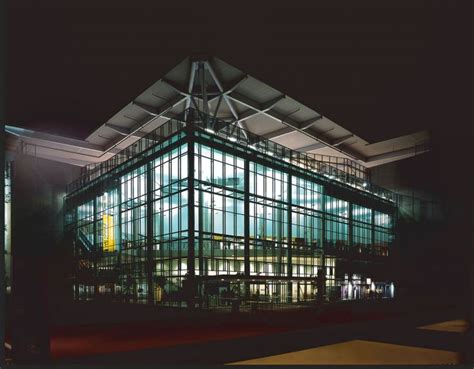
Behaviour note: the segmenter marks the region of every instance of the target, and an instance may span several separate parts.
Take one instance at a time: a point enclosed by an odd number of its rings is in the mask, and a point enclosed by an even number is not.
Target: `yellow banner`
[[[104,251],[111,252],[115,251],[114,227],[114,222],[113,217],[112,215],[104,214],[103,217],[103,249]]]

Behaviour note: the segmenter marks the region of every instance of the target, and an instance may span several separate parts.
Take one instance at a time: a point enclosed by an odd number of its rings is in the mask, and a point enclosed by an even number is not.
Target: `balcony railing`
[[[318,160],[314,157],[291,149],[263,137],[241,128],[238,125],[215,118],[193,109],[189,109],[176,117],[187,124],[191,123],[198,129],[202,130],[208,134],[218,136],[234,143],[242,145],[264,155],[273,157],[306,170],[325,176],[328,180],[345,184],[357,189],[377,196],[388,201],[396,202],[396,194],[386,189],[376,185],[370,182],[367,172],[362,173],[361,165],[348,159],[342,159],[342,162],[334,159],[334,163],[328,160],[329,156],[320,157],[323,160]],[[337,167],[342,164],[346,170]]]
[[[190,124],[202,134],[220,137],[228,141],[267,157],[272,157],[308,171],[324,176],[327,180],[341,183],[392,202],[396,202],[396,194],[370,182],[367,174],[360,164],[350,160],[325,156],[318,159],[314,156],[293,150],[263,137],[241,128],[233,122],[221,120],[194,109],[187,109],[117,154],[104,162],[86,167],[82,175],[68,186],[67,190],[68,194],[81,188],[123,164],[130,161],[136,161],[150,154],[154,148]]]
[[[126,162],[136,160],[140,158],[161,143],[165,141],[174,134],[184,128],[184,123],[174,119],[171,119],[162,125],[138,140],[109,159],[103,162],[95,164],[91,164],[83,168],[83,172],[80,177],[67,186],[67,193],[69,194],[83,187],[98,178],[108,173]]]

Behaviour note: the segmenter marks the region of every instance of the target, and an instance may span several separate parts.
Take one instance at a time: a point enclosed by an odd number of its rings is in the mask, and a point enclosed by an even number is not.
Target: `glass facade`
[[[365,296],[348,292],[348,283],[369,278],[384,285],[390,285],[389,280],[379,280],[367,267],[357,275],[347,261],[358,257],[366,263],[383,263],[389,254],[393,239],[393,223],[394,205],[329,180],[320,174],[303,170],[284,159],[268,153],[255,155],[254,147],[220,137],[196,122],[180,125],[173,121],[169,121],[174,128],[159,127],[170,135],[154,145],[147,145],[143,151],[106,171],[81,187],[75,186],[66,198],[66,228],[73,236],[78,265],[74,288],[76,299],[109,298],[131,302],[210,308],[231,305],[238,301],[239,306],[253,306],[257,303],[294,303],[333,298],[361,298]]]

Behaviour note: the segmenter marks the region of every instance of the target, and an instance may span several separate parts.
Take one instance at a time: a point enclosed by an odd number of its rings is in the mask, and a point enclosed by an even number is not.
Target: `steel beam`
[[[189,79],[188,82],[188,91],[187,91],[191,96],[193,88],[194,84],[195,76],[196,65],[195,62],[191,62],[190,73]],[[186,103],[185,110],[189,109],[191,104],[191,99],[189,96],[186,100]]]
[[[272,131],[266,134],[262,135],[263,138],[268,139],[272,139],[277,138],[294,132],[296,131],[292,128],[287,126],[287,127],[282,128],[274,131]]]
[[[217,105],[215,109],[213,118],[214,120],[214,122],[217,118],[218,111],[222,101],[223,99],[221,94],[219,97],[219,99]]]
[[[141,138],[148,134],[147,133],[142,131],[138,131],[133,133],[132,134],[128,128],[123,127],[108,123],[105,123],[104,126],[105,126],[124,136],[130,136],[137,137]]]
[[[146,104],[135,101],[132,101],[132,105],[134,105],[136,106],[150,115],[155,116],[156,116],[161,113],[160,112],[157,108]]]
[[[259,111],[252,108],[247,110],[241,114],[240,115],[240,121],[246,120],[258,115],[271,109],[280,101],[285,98],[284,94],[263,104],[259,107]]]
[[[220,91],[223,96],[225,101],[233,115],[236,120],[239,121],[239,117],[237,112],[235,108],[229,98],[227,94],[224,93],[224,89],[220,81],[209,62],[205,61],[205,65],[216,85]]]
[[[336,146],[332,145],[327,138],[322,136],[321,133],[315,131],[309,128],[301,129],[300,126],[303,122],[297,122],[278,112],[271,109],[261,113],[267,116],[290,127],[294,128],[294,130],[298,131],[340,152],[350,156],[356,160],[365,160],[354,153],[349,153],[340,149]],[[259,104],[255,101],[236,92],[233,92],[228,95],[230,99],[255,110],[259,110]]]
[[[237,125],[241,128],[245,130],[243,127],[239,118],[239,115],[236,110],[229,98],[228,94],[224,93],[224,89],[219,79],[215,73],[211,65],[207,60],[205,63],[206,68],[209,72],[209,73],[216,84],[222,95],[232,114],[237,122]],[[244,130],[244,135],[248,140],[248,135]]]
[[[324,116],[320,115],[319,116],[309,119],[303,122],[299,123],[299,129],[303,130],[307,129],[312,126],[318,121],[322,119],[323,117]]]
[[[249,109],[240,114],[239,121],[244,121],[244,120],[253,118],[255,116],[261,113],[252,109]],[[239,122],[236,120],[234,120],[233,123]]]
[[[168,85],[170,87],[176,92],[181,95],[188,97],[190,96],[190,93],[185,92],[183,88],[182,87],[177,85],[174,81],[169,80],[165,78],[162,78],[161,81]]]
[[[332,143],[333,146],[337,146],[345,142],[354,136],[353,134],[349,134],[349,135],[344,136],[333,140]]]
[[[239,85],[249,78],[249,76],[248,75],[244,75],[227,84],[223,85],[224,91],[220,93],[220,94],[208,100],[212,102],[219,97],[219,95],[227,95],[234,91]]]
[[[376,161],[396,158],[409,155],[413,156],[424,153],[429,151],[429,149],[427,148],[417,149],[416,147],[412,146],[412,147],[385,153],[372,156],[366,158],[366,162],[369,163]]]
[[[155,119],[165,114],[175,106],[178,105],[186,100],[186,97],[179,95],[174,98],[161,106],[162,107],[156,108],[155,114],[151,119],[148,117],[136,123],[130,130],[130,135],[141,130],[145,126],[151,122]],[[102,155],[108,152],[114,148],[130,136],[128,135],[108,145],[105,149]]]
[[[279,102],[286,98],[286,96],[284,95],[280,95],[275,98],[268,101],[262,104],[261,105],[260,110],[263,112],[269,111],[271,109]]]
[[[224,93],[227,94],[228,94],[234,91],[242,82],[246,81],[249,77],[248,75],[243,75],[243,76],[235,80],[231,83],[229,85],[231,86],[227,88]]]
[[[199,65],[200,82],[201,86],[201,94],[203,105],[203,110],[207,117],[209,114],[208,98],[207,93],[207,84],[205,76],[205,68],[203,63],[201,62]]]
[[[195,77],[196,66],[195,62],[192,62],[191,66],[189,79],[188,82],[188,91],[186,91],[190,94],[192,93],[192,89],[193,89]]]
[[[326,145],[320,142],[316,142],[316,143],[298,148],[294,149],[295,150],[301,152],[306,152],[319,149],[326,147],[327,147]]]
[[[247,131],[249,130],[246,122],[244,121],[240,121],[239,123],[242,129],[245,129],[243,130]]]
[[[27,151],[23,152],[27,155],[42,156],[47,156],[53,160],[53,158],[66,158],[67,160],[82,161],[90,163],[98,163],[103,162],[102,155],[93,155],[89,153],[83,152],[70,151],[64,148],[53,147],[44,145],[39,145],[34,143],[28,142],[24,142]],[[119,150],[108,153],[112,156],[120,151]]]
[[[89,164],[98,163],[92,160],[90,161],[71,158],[66,158],[62,156],[56,156],[39,153],[36,153],[35,157],[36,156],[45,159],[53,161],[60,162],[76,166],[83,167],[84,167]]]
[[[158,112],[157,108],[151,106],[146,104],[141,103],[136,101],[132,101],[132,105],[134,105],[136,106],[150,115],[155,116],[159,115],[158,114]]]
[[[79,140],[61,136],[54,135],[46,133],[39,132],[28,129],[12,126],[5,125],[5,132],[7,133],[21,138],[30,139],[33,141],[41,140],[40,141],[50,142],[57,146],[58,145],[71,147],[99,152],[104,151],[102,146],[93,144],[86,141]]]

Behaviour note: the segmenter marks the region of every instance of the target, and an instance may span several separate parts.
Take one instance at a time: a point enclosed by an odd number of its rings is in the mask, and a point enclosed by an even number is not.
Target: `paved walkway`
[[[405,365],[410,364],[414,365],[425,364],[458,364],[460,361],[460,355],[455,352],[400,345],[391,344],[362,340],[354,340],[305,350],[233,363],[235,365],[329,365],[349,365],[353,364],[362,365]]]
[[[453,326],[448,321],[463,319],[456,311],[434,311],[427,313],[419,313],[401,317],[393,317],[376,321],[363,321],[321,325],[305,329],[288,330],[279,328],[266,332],[264,328],[257,334],[228,338],[223,337],[199,342],[191,342],[165,347],[156,347],[134,351],[67,359],[58,362],[82,364],[100,364],[111,365],[118,363],[134,366],[156,364],[286,364],[408,364],[440,364],[463,363],[464,354],[468,348],[468,336],[466,332],[426,329],[426,326]],[[222,332],[229,327],[221,327]]]
[[[441,365],[458,364],[462,363],[462,340],[467,337],[460,335],[468,332],[469,326],[465,320],[457,319],[421,326],[416,329],[431,331],[430,333],[422,332],[405,327],[406,331],[398,331],[393,335],[384,333],[383,335],[376,331],[368,334],[368,336],[379,341],[354,340],[276,355],[230,363],[234,365],[322,365],[334,364],[345,365],[355,364],[360,365]],[[398,344],[379,342],[381,341],[399,342]],[[437,349],[421,347],[425,345],[431,347],[435,347]],[[454,351],[440,349],[447,347]],[[445,332],[440,335],[432,332]]]

